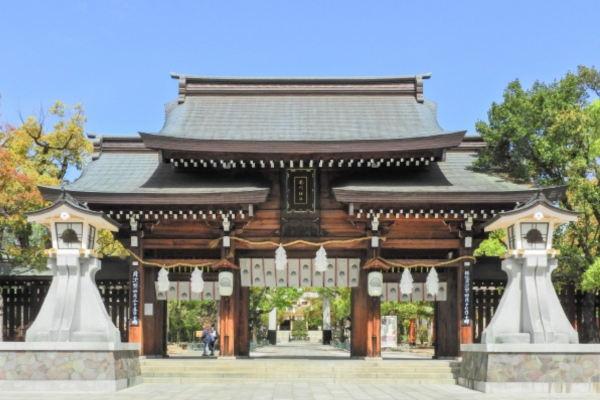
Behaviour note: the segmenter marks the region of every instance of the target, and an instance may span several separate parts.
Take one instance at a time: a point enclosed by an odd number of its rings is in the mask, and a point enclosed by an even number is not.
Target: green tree
[[[303,338],[307,336],[308,336],[308,331],[306,325],[306,321],[304,320],[294,320],[292,326],[291,335],[296,338]]]
[[[424,302],[381,302],[381,315],[397,315],[398,332],[403,332],[400,338],[403,342],[408,340],[408,326],[410,326],[410,319],[416,318],[419,319],[425,319],[429,325],[434,316],[434,309],[431,302],[422,301]]]
[[[12,265],[27,266],[34,268],[42,268],[46,265],[43,250],[48,242],[47,230],[39,225],[27,223],[24,213],[43,207],[44,203],[36,185],[48,185],[55,186],[68,182],[65,178],[68,171],[81,169],[93,146],[84,136],[85,113],[82,104],[70,106],[57,101],[47,112],[41,112],[39,116],[32,116],[21,119],[22,124],[16,128],[0,119],[0,166],[2,197],[0,201],[0,260],[9,261]],[[100,252],[110,255],[127,256],[126,252],[122,245],[107,230],[98,233]]]
[[[476,128],[488,145],[474,164],[476,169],[497,174],[516,181],[532,183],[539,186],[551,186],[568,185],[567,196],[560,202],[565,209],[582,212],[578,223],[572,223],[555,234],[555,246],[561,250],[562,256],[554,278],[565,282],[571,280],[581,287],[583,275],[600,255],[600,186],[598,182],[600,171],[600,102],[591,100],[591,96],[600,94],[600,75],[596,69],[579,66],[577,73],[568,73],[562,78],[551,83],[535,82],[530,89],[524,89],[518,80],[511,82],[505,90],[502,103],[493,103],[488,113],[488,122],[477,121]],[[599,331],[593,305],[596,294],[592,291],[587,294],[584,301],[584,332],[594,343],[599,341]]]
[[[39,225],[37,229],[26,221],[22,212],[30,211],[41,208],[43,204],[43,200],[32,179],[18,171],[18,160],[12,153],[0,147],[0,261],[13,263],[17,265],[28,265],[36,267],[44,264],[45,258],[42,253],[43,245],[46,239],[44,235],[45,231]]]
[[[505,232],[502,230],[495,230],[497,231],[490,232],[489,236],[484,240],[480,244],[474,252],[474,256],[481,256],[496,257],[502,254],[506,253]]]
[[[216,323],[216,302],[207,300],[196,300],[190,301],[170,300],[167,305],[169,322],[168,325],[168,334],[170,342],[190,342],[194,341],[196,331],[202,330],[204,324]]]
[[[263,326],[268,323],[268,314],[272,309],[277,308],[278,316],[282,316],[285,310],[292,307],[302,295],[303,291],[296,288],[288,288],[280,287],[272,288],[250,287],[250,294],[249,317],[249,328],[251,337],[254,342],[258,341],[259,334]]]

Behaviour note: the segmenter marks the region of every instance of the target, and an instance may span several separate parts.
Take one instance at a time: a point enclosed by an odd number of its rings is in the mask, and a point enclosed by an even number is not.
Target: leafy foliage
[[[505,234],[504,230],[498,230],[491,232],[487,238],[481,242],[477,249],[474,252],[474,256],[483,256],[494,257],[506,253]]]
[[[577,73],[568,73],[562,78],[549,84],[537,82],[528,90],[524,89],[518,80],[511,82],[504,91],[502,104],[493,103],[488,113],[488,122],[477,121],[476,128],[488,145],[474,164],[475,169],[499,174],[507,178],[543,186],[568,186],[566,198],[560,203],[565,209],[582,212],[578,222],[570,224],[555,234],[555,246],[561,250],[562,256],[554,278],[564,282],[574,281],[580,288],[585,280],[587,288],[598,287],[600,282],[592,282],[598,277],[593,272],[583,274],[593,266],[600,255],[600,101],[590,97],[600,95],[600,74],[596,69],[579,66]],[[598,338],[598,330],[590,309],[584,318],[591,337]],[[584,314],[593,302],[585,301]]]
[[[45,228],[35,224],[28,224],[23,213],[43,207],[44,203],[36,185],[59,185],[66,182],[65,177],[70,169],[80,170],[86,158],[92,151],[92,145],[84,136],[85,113],[81,104],[70,106],[57,101],[46,113],[22,119],[22,125],[15,127],[0,120],[0,260],[9,261],[12,265],[27,266],[40,269],[46,265],[43,250],[49,241]],[[100,231],[98,237],[101,252],[108,255],[126,256],[126,251],[120,243],[114,240],[111,233],[107,231]],[[51,128],[47,128],[50,118],[54,122]]]
[[[412,318],[420,318],[429,319],[433,318],[434,312],[431,302],[381,302],[381,315],[394,315],[398,316],[398,322]]]
[[[216,323],[217,310],[215,301],[202,301],[198,300],[190,301],[171,300],[167,302],[169,322],[168,329],[169,342],[190,342],[194,341],[196,331],[203,329],[203,325],[207,323]]]
[[[84,124],[87,120],[82,104],[69,106],[57,101],[46,113],[42,113],[38,116],[31,116],[22,121],[22,125],[15,129],[8,135],[2,139],[3,147],[8,149],[21,160],[20,169],[38,184],[57,185],[63,181],[69,168],[73,167],[80,171],[85,159],[92,151],[92,144],[84,137]],[[50,130],[46,129],[46,120],[49,116],[57,120]]]
[[[422,345],[427,343],[429,338],[429,331],[427,327],[425,326],[420,326],[417,330],[417,336]]]
[[[18,159],[9,151],[0,147],[0,261],[10,261],[17,265],[24,262],[28,265],[38,266],[43,265],[45,259],[42,253],[44,239],[41,233],[42,228],[38,226],[37,235],[38,241],[33,240],[34,229],[32,225],[27,222],[23,212],[39,209],[43,204],[43,200],[32,179],[18,171]]]
[[[302,338],[308,336],[308,331],[306,325],[306,321],[302,320],[294,320],[293,323],[292,328],[291,335],[297,338]]]
[[[588,291],[597,291],[600,287],[600,257],[584,272],[581,285],[583,290]]]
[[[268,323],[268,315],[273,308],[277,309],[278,317],[282,316],[284,311],[288,308],[291,308],[302,295],[302,291],[299,292],[296,288],[286,288],[282,287],[276,288],[272,288],[250,287],[250,304],[249,327],[253,340],[256,341],[263,326]],[[282,322],[278,318],[278,323]]]
[[[105,230],[101,230],[98,232],[97,245],[97,251],[102,254],[116,256],[122,258],[126,258],[130,255],[127,250],[117,239],[116,241],[111,231]]]

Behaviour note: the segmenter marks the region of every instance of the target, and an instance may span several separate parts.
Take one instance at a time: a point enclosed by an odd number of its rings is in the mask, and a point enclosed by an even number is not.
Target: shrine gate
[[[142,342],[142,354],[152,358],[166,356],[166,302],[160,299],[156,287],[160,265],[203,265],[205,283],[216,282],[220,271],[233,273],[232,294],[220,300],[221,356],[249,356],[248,309],[250,284],[283,285],[313,286],[345,283],[352,288],[352,330],[351,357],[380,357],[380,296],[369,296],[368,273],[382,272],[388,300],[396,296],[390,288],[398,287],[404,269],[419,265],[428,271],[413,274],[414,282],[422,285],[431,266],[436,268],[445,293],[443,301],[436,301],[436,357],[458,357],[461,343],[471,343],[473,335],[471,283],[475,266],[472,251],[484,237],[481,225],[498,213],[530,198],[538,189],[507,182],[501,178],[476,172],[471,167],[478,149],[485,145],[479,137],[465,136],[466,131],[444,131],[436,120],[436,104],[423,97],[423,83],[430,75],[414,75],[385,78],[215,78],[174,74],[178,84],[178,97],[166,105],[165,125],[157,132],[141,132],[135,136],[90,136],[94,141],[94,155],[78,180],[64,188],[75,199],[123,224],[116,236],[131,252],[129,263],[129,342]],[[321,244],[336,267],[317,280],[312,263]],[[170,282],[190,282],[192,268],[180,268],[169,273]],[[271,267],[280,243],[289,261],[284,272]],[[46,200],[53,200],[61,194],[59,187],[40,187]],[[549,201],[564,196],[564,187],[543,190]],[[258,259],[262,276],[251,273]]]

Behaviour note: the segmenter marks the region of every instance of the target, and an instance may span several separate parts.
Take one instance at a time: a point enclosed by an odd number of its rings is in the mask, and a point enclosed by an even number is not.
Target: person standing
[[[215,324],[213,323],[210,328],[209,337],[212,339],[209,343],[210,356],[214,356],[215,344],[216,341],[218,337],[218,334],[215,327]]]
[[[203,356],[209,356],[209,350],[211,341],[215,341],[211,334],[211,330],[210,329],[209,324],[205,324],[204,327],[201,338],[204,344],[204,351],[202,355]]]

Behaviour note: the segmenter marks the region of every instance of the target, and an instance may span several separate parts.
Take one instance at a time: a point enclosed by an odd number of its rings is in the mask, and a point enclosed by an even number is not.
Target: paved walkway
[[[375,400],[415,399],[422,400],[453,400],[486,399],[500,400],[509,399],[566,399],[579,400],[600,398],[598,394],[486,394],[470,390],[459,386],[447,385],[401,385],[307,384],[299,382],[294,384],[193,384],[144,384],[112,394],[97,395],[93,394],[66,394],[16,393],[4,392],[0,393],[0,399],[25,400],[35,399],[52,400],[78,400],[84,398],[88,400],[121,399],[150,400],[175,400],[196,399],[219,400]]]
[[[332,346],[325,346],[320,343],[310,342],[291,342],[287,343],[280,343],[275,346],[269,346],[255,350],[250,355],[251,358],[258,358],[265,359],[269,358],[278,359],[313,359],[350,359],[350,353]],[[431,357],[427,356],[404,352],[382,351],[382,359],[431,359]]]
[[[287,343],[280,343],[275,346],[269,346],[257,349],[250,353],[250,358],[271,359],[350,359],[350,353],[332,346],[325,346],[319,343],[311,342],[291,342]],[[430,356],[416,354],[404,352],[384,351],[382,354],[383,359],[431,359]],[[173,354],[169,357],[176,358],[185,358],[190,357],[197,358],[201,358],[201,351],[191,351],[187,350],[180,354]]]
[[[292,359],[323,358],[329,359],[350,358],[349,352],[338,349],[332,346],[325,346],[320,343],[308,342],[291,342],[287,343],[280,343],[275,346],[269,346],[257,349],[250,354],[250,358],[271,359]]]

